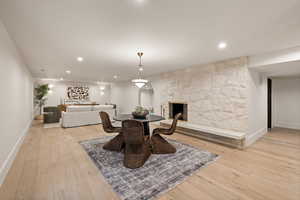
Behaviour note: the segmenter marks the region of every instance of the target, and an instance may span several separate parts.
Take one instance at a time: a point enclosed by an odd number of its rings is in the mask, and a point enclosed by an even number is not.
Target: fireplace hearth
[[[182,113],[182,116],[178,119],[181,120],[187,121],[188,117],[187,116],[188,108],[188,104],[182,103],[175,103],[169,102],[169,118],[174,118],[176,114],[181,113]]]

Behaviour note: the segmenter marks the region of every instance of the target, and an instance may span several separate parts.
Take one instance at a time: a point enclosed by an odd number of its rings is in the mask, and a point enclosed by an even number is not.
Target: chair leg
[[[161,136],[158,134],[151,136],[152,152],[154,154],[167,154],[174,153],[176,152],[176,148],[168,142]]]
[[[103,149],[107,150],[121,152],[125,145],[124,140],[122,133],[119,133],[119,134],[108,142],[103,146]]]

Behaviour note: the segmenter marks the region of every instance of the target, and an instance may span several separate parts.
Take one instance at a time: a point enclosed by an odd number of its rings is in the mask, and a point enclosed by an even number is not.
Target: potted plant
[[[39,115],[34,119],[37,119],[42,120],[43,118],[42,112],[42,108],[45,104],[47,99],[46,96],[48,94],[49,88],[48,84],[41,84],[43,85],[38,85],[35,89],[34,93],[35,97],[35,104],[39,106]]]
[[[146,119],[146,117],[149,113],[149,111],[145,108],[142,107],[142,106],[138,106],[136,107],[134,112],[132,112],[133,117],[137,119]]]

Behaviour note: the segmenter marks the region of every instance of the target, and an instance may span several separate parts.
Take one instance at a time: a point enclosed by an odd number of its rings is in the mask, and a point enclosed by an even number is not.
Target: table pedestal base
[[[144,130],[144,134],[146,135],[150,135],[150,131],[149,122],[143,122]]]

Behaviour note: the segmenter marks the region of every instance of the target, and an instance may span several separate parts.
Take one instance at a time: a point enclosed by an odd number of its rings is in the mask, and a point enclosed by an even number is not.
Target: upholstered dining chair
[[[175,132],[177,124],[178,119],[180,118],[182,114],[181,113],[177,113],[174,118],[171,126],[169,129],[163,128],[158,128],[154,129],[152,135],[151,139],[152,151],[153,154],[165,154],[174,153],[176,152],[176,148],[164,139],[160,134],[167,135],[171,135]]]
[[[150,145],[150,141],[149,136],[145,136],[144,133],[144,128],[143,123],[138,121],[132,120],[124,120],[122,123],[122,131],[126,145],[125,144],[124,159],[124,166],[132,169],[141,167],[147,160],[151,154]]]
[[[61,112],[58,107],[48,106],[49,107],[44,107],[43,109],[44,113],[43,115],[44,117],[43,122],[46,123],[56,123],[60,121],[61,116]]]
[[[125,145],[121,127],[114,127],[111,122],[109,117],[108,113],[101,111],[100,114],[100,116],[102,123],[103,128],[106,133],[120,133],[112,139],[103,146],[103,150],[104,149],[112,151],[116,151],[120,152]]]

